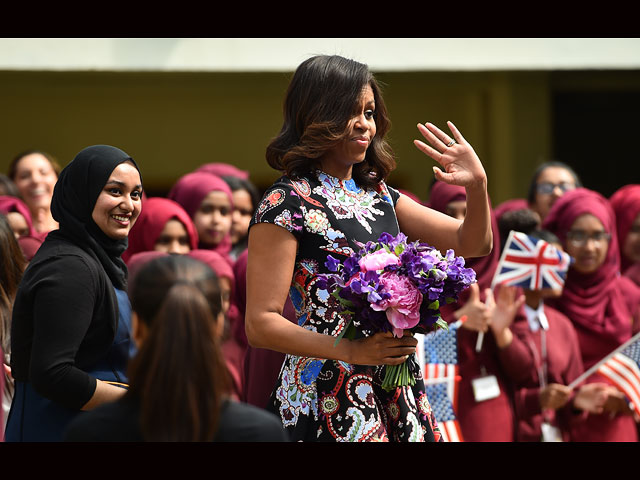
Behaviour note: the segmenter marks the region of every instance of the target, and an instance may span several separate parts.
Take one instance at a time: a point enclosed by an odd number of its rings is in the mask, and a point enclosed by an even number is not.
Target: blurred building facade
[[[532,172],[540,162],[554,158],[572,165],[587,186],[608,195],[625,183],[640,182],[640,170],[633,149],[625,148],[640,126],[640,39],[506,39],[379,39],[261,39],[147,38],[0,39],[0,172],[6,173],[10,161],[20,151],[36,148],[52,153],[64,166],[86,145],[109,143],[129,152],[141,166],[146,190],[152,195],[163,195],[178,177],[205,162],[228,162],[250,171],[252,180],[263,189],[279,175],[264,162],[265,145],[281,129],[282,101],[291,74],[299,63],[313,54],[339,54],[368,64],[381,82],[393,125],[388,139],[396,154],[398,166],[388,182],[426,199],[434,162],[415,149],[412,139],[419,138],[416,123],[430,121],[446,129],[446,120],[452,120],[475,147],[489,174],[489,188],[494,204],[513,197],[524,196]]]

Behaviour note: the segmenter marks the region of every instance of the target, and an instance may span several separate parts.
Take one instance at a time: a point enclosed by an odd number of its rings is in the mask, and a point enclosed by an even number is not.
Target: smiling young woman
[[[132,163],[126,162],[116,166],[97,199],[92,214],[92,218],[96,225],[109,237],[115,240],[126,238],[131,228],[141,213],[141,200],[142,188],[139,171]]]
[[[420,377],[414,387],[403,387],[388,393],[379,384],[386,365],[399,365],[415,352],[417,340],[406,335],[399,339],[382,333],[334,342],[345,321],[315,282],[317,274],[328,273],[325,263],[328,254],[344,258],[360,243],[378,239],[383,231],[396,236],[401,230],[412,240],[420,239],[442,249],[454,248],[459,255],[479,256],[490,252],[492,239],[485,173],[479,158],[457,129],[450,123],[455,140],[430,123],[417,128],[432,146],[416,140],[416,147],[441,164],[445,171],[435,169],[436,178],[465,187],[470,205],[464,220],[457,220],[425,207],[387,185],[386,178],[395,167],[395,160],[385,137],[390,125],[379,85],[366,65],[340,56],[317,56],[304,61],[293,75],[284,100],[284,121],[280,132],[266,148],[267,163],[283,175],[266,191],[250,225],[247,276],[246,334],[252,347],[269,349],[287,354],[267,408],[278,414],[294,441],[436,441],[441,438]],[[282,314],[289,293],[298,321],[292,323]],[[366,428],[357,428],[358,422],[366,422]],[[388,410],[398,415],[386,416]]]
[[[142,186],[141,175],[134,160],[120,149],[103,144],[83,149],[62,171],[54,189],[52,200],[52,214],[61,227],[48,235],[25,271],[17,293],[13,311],[11,337],[11,366],[15,384],[15,396],[8,420],[5,440],[10,441],[61,441],[65,426],[82,410],[88,410],[122,396],[127,383],[126,368],[130,356],[134,351],[130,329],[130,306],[126,291],[127,268],[120,256],[127,246],[127,234],[140,213]]]
[[[60,168],[55,159],[45,152],[37,150],[29,150],[16,156],[9,167],[9,178],[14,182],[22,198],[29,208],[36,231],[40,233],[46,233],[57,228],[57,223],[51,213],[51,201],[54,187],[57,181]]]

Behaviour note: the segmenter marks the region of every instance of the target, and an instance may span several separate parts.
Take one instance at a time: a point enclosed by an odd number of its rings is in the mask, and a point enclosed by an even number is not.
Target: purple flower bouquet
[[[358,243],[359,249],[342,262],[329,255],[325,264],[331,273],[319,275],[317,287],[324,289],[338,301],[342,308],[341,314],[348,318],[341,333],[336,339],[336,345],[343,336],[352,339],[358,330],[367,336],[380,332],[392,332],[395,337],[401,338],[407,329],[412,333],[426,333],[437,328],[449,328],[440,315],[440,305],[456,301],[459,294],[477,279],[473,269],[464,267],[464,258],[455,256],[453,250],[447,250],[446,255],[425,243],[415,242],[409,243],[406,236],[401,233],[396,237],[384,232],[376,242]],[[397,366],[387,365],[382,387],[389,392],[399,386],[414,385],[415,380],[407,361]]]

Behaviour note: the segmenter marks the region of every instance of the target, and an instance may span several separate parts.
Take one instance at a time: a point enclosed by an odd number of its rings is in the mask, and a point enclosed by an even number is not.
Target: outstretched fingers
[[[442,154],[430,146],[419,140],[414,140],[414,145],[420,150],[428,156],[434,160],[438,161],[440,163]]]
[[[452,140],[443,132],[431,123],[428,122],[424,124],[418,124],[418,128],[423,135],[435,149],[439,152],[443,152],[447,147],[446,145]]]
[[[447,124],[452,133],[454,138],[457,143],[461,144],[466,142],[465,138],[463,136],[454,124],[450,121],[448,121]]]

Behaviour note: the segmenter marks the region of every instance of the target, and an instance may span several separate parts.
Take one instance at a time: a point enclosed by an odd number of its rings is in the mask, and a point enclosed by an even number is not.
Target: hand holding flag
[[[600,361],[594,365],[571,383],[568,387],[573,388],[593,373],[597,372],[606,378],[625,394],[636,416],[640,416],[640,332],[639,332]]]

